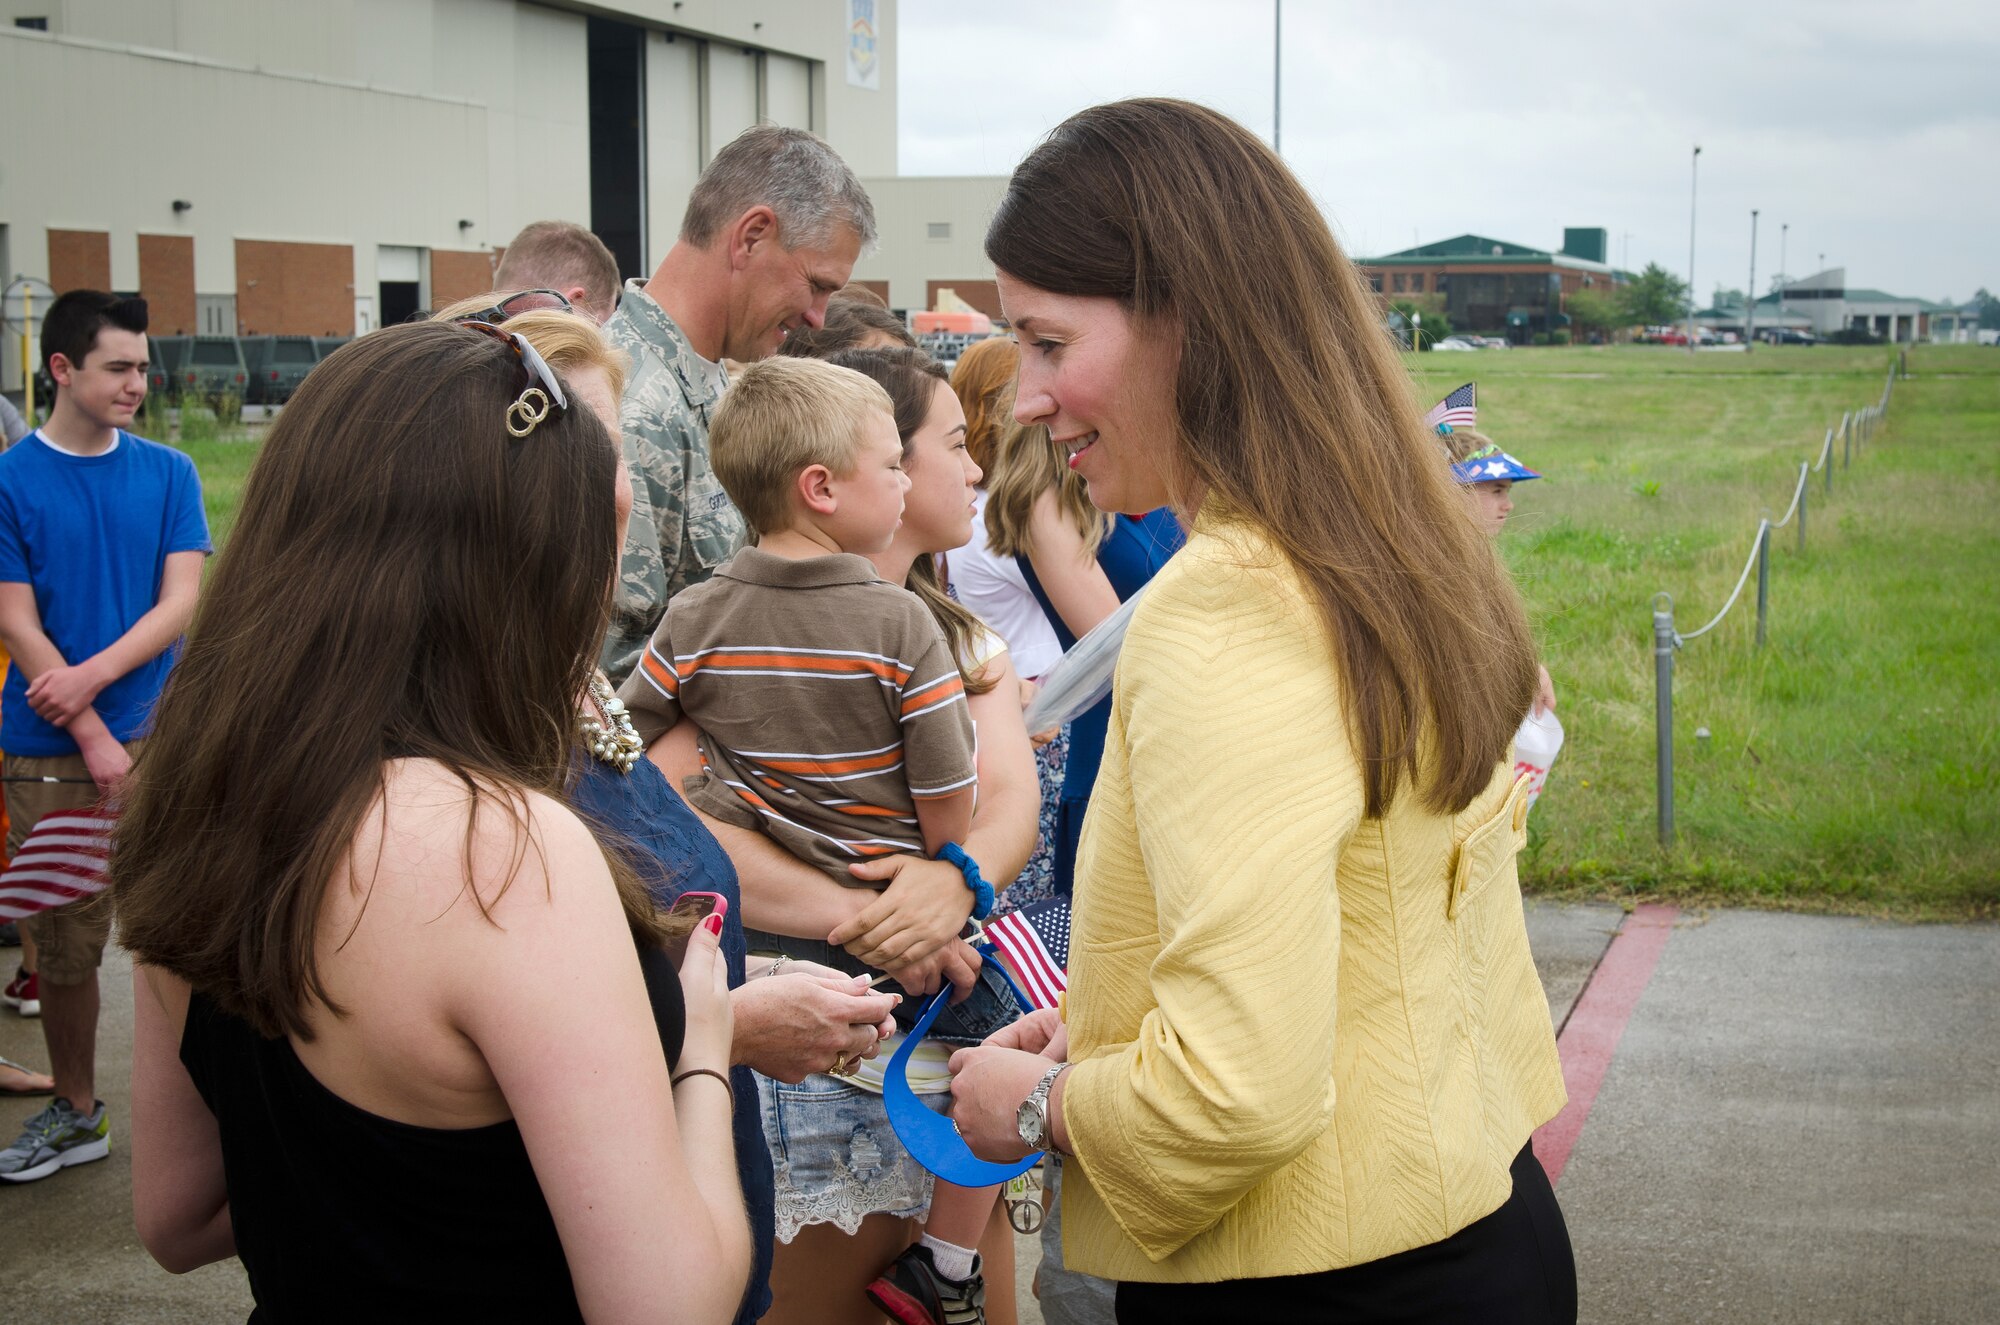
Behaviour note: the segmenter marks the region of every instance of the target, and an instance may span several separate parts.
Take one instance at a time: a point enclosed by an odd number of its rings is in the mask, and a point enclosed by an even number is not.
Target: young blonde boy
[[[725,395],[712,420],[709,445],[716,475],[752,530],[755,542],[676,598],[620,694],[648,743],[686,714],[698,725],[704,770],[686,784],[691,804],[719,819],[762,830],[845,885],[858,886],[847,865],[894,852],[934,854],[969,828],[975,791],[973,728],[958,668],[938,623],[914,595],[879,578],[865,555],[885,550],[896,533],[908,484],[889,398],[880,386],[860,373],[813,360],[774,358],[747,369]]]

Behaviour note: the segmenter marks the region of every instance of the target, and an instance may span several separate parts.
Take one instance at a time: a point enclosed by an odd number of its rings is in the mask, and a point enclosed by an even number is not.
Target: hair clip
[[[1441,437],[1448,437],[1452,435],[1453,431],[1452,425],[1445,423],[1440,423],[1436,425],[1436,432]]]
[[[508,408],[505,415],[507,430],[513,437],[524,438],[532,434],[536,427],[547,418],[552,407],[550,397],[540,387],[530,386]]]

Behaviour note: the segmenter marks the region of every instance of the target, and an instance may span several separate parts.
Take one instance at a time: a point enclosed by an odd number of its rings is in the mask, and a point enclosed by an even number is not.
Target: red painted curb
[[[1589,1114],[1624,1031],[1658,963],[1679,913],[1673,906],[1643,904],[1627,917],[1591,976],[1563,1028],[1558,1044],[1568,1101],[1561,1112],[1535,1132],[1534,1148],[1553,1185],[1558,1183]]]

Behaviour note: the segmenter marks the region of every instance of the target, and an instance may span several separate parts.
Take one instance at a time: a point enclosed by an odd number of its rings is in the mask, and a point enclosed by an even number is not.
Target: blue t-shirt
[[[58,451],[35,432],[0,455],[0,581],[31,585],[42,628],[68,663],[79,663],[111,645],[157,604],[166,557],[178,551],[212,551],[196,468],[184,453],[121,431],[111,451],[86,458]],[[17,756],[40,757],[75,754],[79,749],[67,731],[39,718],[26,701],[27,679],[17,662],[10,664],[0,696],[0,751]],[[92,706],[121,743],[142,735],[177,652],[169,649],[108,685]]]

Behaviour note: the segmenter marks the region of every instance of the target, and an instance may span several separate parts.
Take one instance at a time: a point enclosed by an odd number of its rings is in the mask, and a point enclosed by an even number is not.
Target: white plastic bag
[[[1038,691],[1024,718],[1030,733],[1045,732],[1068,722],[1094,706],[1111,691],[1118,658],[1133,612],[1146,591],[1143,587],[1082,638],[1055,663],[1043,677]]]
[[[1541,791],[1551,768],[1564,742],[1564,730],[1553,709],[1546,709],[1538,716],[1531,712],[1518,730],[1515,744],[1513,768],[1517,776],[1524,774],[1530,777],[1529,804],[1531,809]]]

